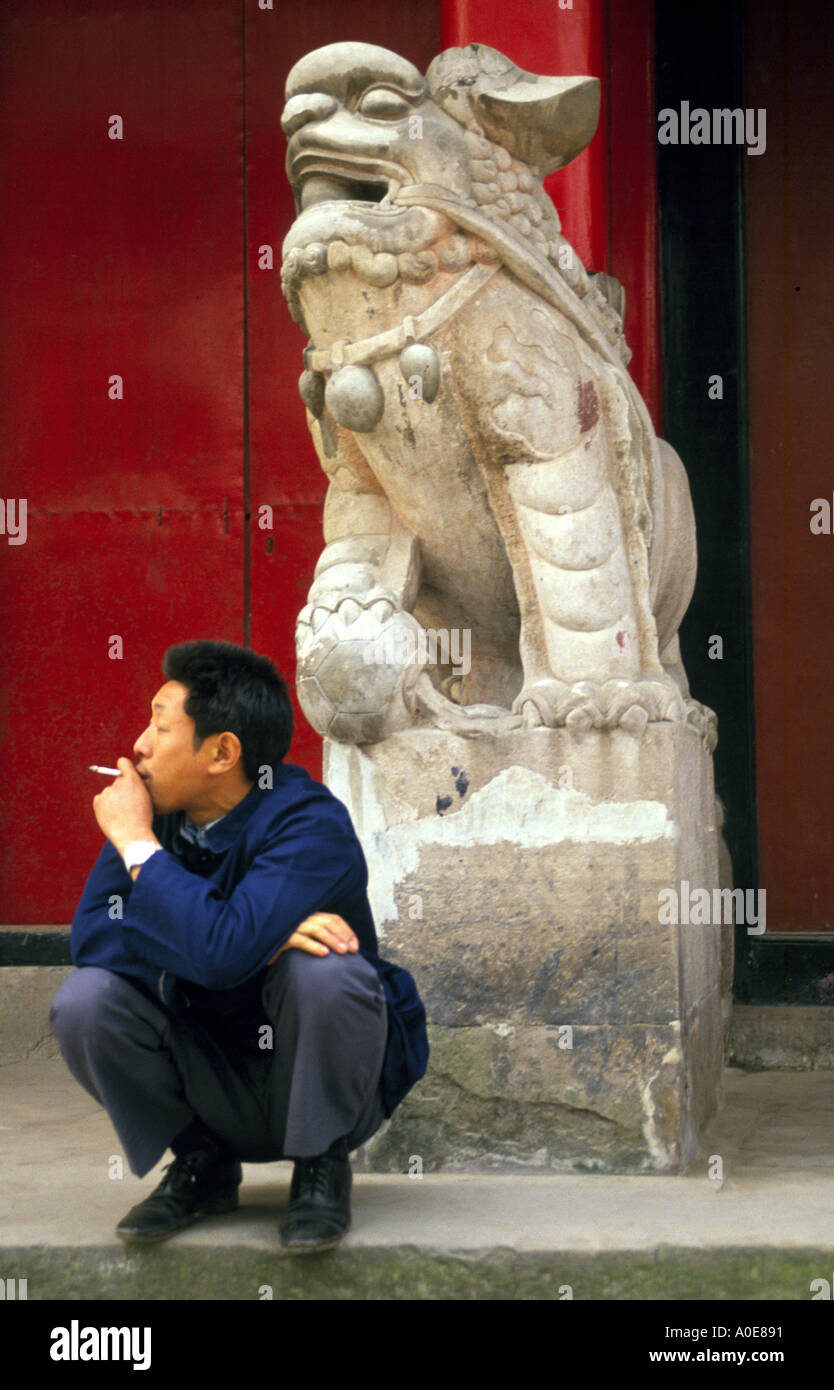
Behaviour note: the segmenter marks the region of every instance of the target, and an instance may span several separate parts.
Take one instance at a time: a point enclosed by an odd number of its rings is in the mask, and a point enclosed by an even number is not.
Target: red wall
[[[3,916],[8,922],[62,921],[68,917],[101,838],[88,803],[102,783],[85,765],[127,754],[146,721],[151,692],[161,683],[160,658],[168,643],[203,633],[239,639],[243,612],[241,136],[240,30],[229,5],[181,8],[159,5],[54,4],[29,2],[7,7],[3,15],[4,91],[0,137],[5,153],[2,248],[5,341],[2,371],[3,495],[28,498],[28,542],[3,554],[3,765],[10,794],[3,798]],[[108,139],[108,119],[116,113],[124,120],[124,139]],[[123,377],[124,399],[108,399],[109,377]],[[123,660],[109,659],[109,638],[123,638]]]
[[[834,576],[834,534],[812,534],[810,502],[824,498],[832,507],[834,416],[830,378],[834,336],[831,286],[834,275],[834,184],[831,177],[831,152],[834,139],[830,64],[820,56],[834,52],[834,10],[793,5],[787,0],[759,0],[748,11],[745,105],[767,111],[767,154],[745,160],[749,367],[750,473],[755,703],[761,885],[767,890],[768,931],[834,931],[834,799],[830,788],[834,757],[834,724],[831,718],[832,662],[829,642]]]
[[[423,69],[445,43],[487,41],[533,71],[595,72],[605,80],[604,119],[590,152],[549,183],[567,232],[592,269],[609,269],[626,283],[633,371],[658,418],[651,4],[595,0],[564,12],[551,0],[513,10],[494,1],[318,0],[312,5],[150,0],[6,0],[0,20],[3,78],[0,138],[6,153],[0,229],[0,279],[5,333],[1,364],[2,497],[28,499],[28,536],[24,545],[0,544],[5,661],[2,685],[3,855],[0,921],[26,923],[68,921],[101,838],[89,802],[102,783],[85,767],[129,753],[161,678],[160,659],[168,644],[201,635],[252,643],[294,678],[293,629],[320,550],[324,479],[306,432],[297,386],[303,341],[279,294],[280,245],[293,215],[279,125],[286,71],[304,51],[342,38],[364,39],[396,49]],[[299,714],[291,758],[319,772],[321,742]],[[274,246],[275,270],[258,269],[258,246]],[[272,534],[256,525],[261,504],[275,508]],[[124,139],[107,138],[112,115],[123,117]],[[108,399],[112,375],[123,377],[124,399]],[[122,638],[123,658],[109,657],[114,635]]]

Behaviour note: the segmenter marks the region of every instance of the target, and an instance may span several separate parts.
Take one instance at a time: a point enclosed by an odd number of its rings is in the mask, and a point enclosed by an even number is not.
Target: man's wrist
[[[123,859],[126,867],[131,876],[135,877],[132,871],[139,868],[155,853],[162,847],[158,840],[150,834],[146,833],[127,839],[115,846]]]

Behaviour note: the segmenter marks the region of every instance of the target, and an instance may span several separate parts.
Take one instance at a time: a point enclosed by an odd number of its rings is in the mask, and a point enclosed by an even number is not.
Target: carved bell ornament
[[[350,365],[341,368],[332,374],[325,388],[325,404],[333,419],[345,428],[358,433],[370,433],[381,420],[384,410],[384,398],[382,389],[372,369],[364,366]]]
[[[421,382],[420,396],[428,403],[432,403],[436,397],[440,386],[440,360],[437,353],[431,346],[420,343],[411,343],[402,350],[399,357],[399,366],[404,379],[411,384],[415,377]]]
[[[298,386],[303,403],[315,418],[320,419],[326,406],[337,423],[355,432],[368,433],[379,423],[385,407],[380,384],[369,367],[352,365],[336,370],[327,383],[323,373],[308,368],[300,376]],[[412,342],[403,349],[398,359],[402,375],[410,385],[419,380],[419,396],[428,403],[435,401],[440,385],[440,360],[436,351],[429,345]]]
[[[325,400],[325,378],[319,371],[305,370],[300,376],[298,386],[302,401],[309,411],[318,419],[323,415]]]

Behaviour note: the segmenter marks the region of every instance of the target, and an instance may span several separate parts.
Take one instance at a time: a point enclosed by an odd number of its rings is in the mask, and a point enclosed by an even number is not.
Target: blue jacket
[[[138,981],[175,1012],[180,1005],[177,980],[189,981],[217,995],[218,1010],[227,1013],[234,991],[257,976],[305,918],[316,911],[339,913],[357,934],[361,952],[378,971],[388,1005],[389,1033],[382,1078],[382,1098],[388,1115],[426,1070],[428,1055],[424,1009],[410,973],[380,958],[367,892],[367,866],[345,805],[300,767],[284,764],[273,769],[273,788],[253,787],[242,801],[204,834],[210,850],[191,850],[188,869],[174,846],[185,816],[180,812],[154,817],[153,829],[163,848],[151,856],[133,882],[113,844],[107,841],[88,879],[72,923],[71,954],[76,966],[99,966]],[[251,1000],[251,988],[240,995]]]

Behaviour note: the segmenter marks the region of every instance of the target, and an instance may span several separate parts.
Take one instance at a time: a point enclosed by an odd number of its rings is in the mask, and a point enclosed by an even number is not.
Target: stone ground
[[[834,1279],[834,1070],[805,1073],[725,1071],[725,1104],[705,1135],[700,1157],[683,1176],[427,1174],[359,1174],[355,1177],[352,1231],[338,1251],[301,1260],[281,1253],[276,1217],[286,1203],[291,1171],[289,1164],[245,1165],[240,1210],[227,1216],[210,1218],[156,1249],[132,1252],[112,1234],[117,1219],[158,1182],[162,1166],[140,1183],[127,1170],[122,1178],[108,1176],[120,1152],[105,1114],[74,1083],[61,1060],[34,1057],[0,1066],[0,1277],[26,1279],[28,1299],[234,1299],[310,1299],[519,1299],[718,1300],[810,1300],[812,1279]],[[710,1177],[709,1155],[723,1159],[723,1182]]]

